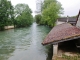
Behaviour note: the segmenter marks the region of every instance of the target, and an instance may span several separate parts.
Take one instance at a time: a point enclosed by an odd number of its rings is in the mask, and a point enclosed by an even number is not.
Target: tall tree
[[[41,18],[40,24],[44,24],[49,26],[52,27],[54,26],[57,19],[60,15],[61,13],[62,15],[63,9],[61,5],[61,3],[56,0],[44,0],[43,4],[42,5],[42,15],[41,13],[42,17],[42,20]]]
[[[32,12],[28,5],[26,4],[17,4],[15,7],[15,12],[16,18],[17,24],[16,22],[17,27],[24,27],[32,24],[33,18],[31,14]]]
[[[37,14],[39,15],[35,15],[35,19],[38,24],[40,24],[41,19],[41,17],[42,19],[41,14]]]
[[[0,0],[0,30],[4,30],[4,26],[8,24],[9,19],[11,16],[10,10],[12,10],[12,6],[10,1],[4,0]],[[13,14],[13,13],[12,12],[12,14]]]
[[[14,23],[14,8],[11,3],[12,2],[8,1],[8,5],[9,7],[7,11],[8,13],[8,18],[7,25],[15,24]]]
[[[44,0],[44,2],[43,2],[41,7],[42,11],[47,8],[48,8],[51,3],[55,2],[56,3],[58,1],[54,0]]]

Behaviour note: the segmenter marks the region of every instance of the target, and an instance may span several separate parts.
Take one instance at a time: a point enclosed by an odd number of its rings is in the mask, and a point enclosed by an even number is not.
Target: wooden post
[[[58,44],[54,44],[56,45],[53,45],[53,56],[57,56],[58,50]]]

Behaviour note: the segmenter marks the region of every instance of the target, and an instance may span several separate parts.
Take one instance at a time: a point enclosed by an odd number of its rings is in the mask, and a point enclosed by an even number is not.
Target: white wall
[[[78,27],[80,27],[80,14],[76,25]]]
[[[57,21],[56,24],[57,25],[65,23],[66,22]]]

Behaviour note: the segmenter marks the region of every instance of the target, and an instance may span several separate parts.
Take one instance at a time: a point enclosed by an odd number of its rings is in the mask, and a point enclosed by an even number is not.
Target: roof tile
[[[67,23],[63,23],[63,24],[58,25],[53,28],[49,33],[44,40],[42,44],[44,45],[47,44],[57,41],[63,40],[69,38],[75,37],[76,36],[80,36],[80,29],[75,26],[70,25],[72,24]]]

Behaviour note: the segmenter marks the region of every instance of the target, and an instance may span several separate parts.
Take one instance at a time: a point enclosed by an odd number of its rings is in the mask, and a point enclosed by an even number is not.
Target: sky
[[[74,16],[78,14],[80,7],[80,0],[58,0],[62,5],[62,6],[64,9],[64,14],[61,16],[68,16],[66,15],[70,16]],[[33,15],[35,15],[36,7],[36,0],[11,0],[13,6],[14,4],[14,6],[19,3],[23,3],[28,4],[32,11],[33,11]]]
[[[10,0],[13,6],[14,6],[19,3],[23,3],[28,4],[32,11],[33,11],[32,15],[34,16],[35,15],[36,7],[36,0]]]
[[[57,1],[61,2],[62,6],[64,9],[64,16],[68,16],[66,15],[70,16],[74,16],[77,15],[80,9],[80,0],[59,0]]]

